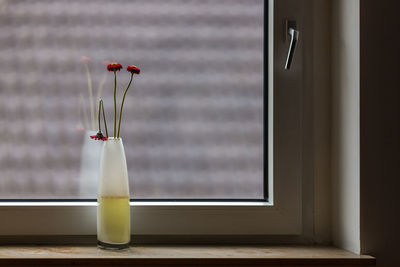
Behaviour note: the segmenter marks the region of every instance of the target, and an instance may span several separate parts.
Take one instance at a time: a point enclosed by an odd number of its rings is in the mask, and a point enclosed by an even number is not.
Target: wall
[[[306,142],[305,145],[313,148],[313,160],[314,194],[314,241],[318,243],[329,244],[332,238],[331,233],[331,209],[330,205],[331,201],[331,177],[330,170],[331,164],[330,159],[331,149],[330,144],[331,132],[331,63],[331,13],[331,1],[327,1],[313,0],[313,24],[312,61],[312,73],[311,75],[313,92],[312,93],[312,124],[313,133],[312,144]],[[305,133],[305,135],[310,135],[310,133]]]
[[[360,174],[359,164],[360,160],[359,127],[359,89],[360,85],[359,72],[359,0],[334,0],[332,4],[332,112],[332,163],[332,225],[333,244],[356,253],[360,252],[360,218],[359,213],[360,207],[359,196]]]
[[[333,11],[332,24],[332,94],[333,112],[332,139],[333,221],[333,240],[335,245],[352,251],[377,256],[377,266],[388,267],[400,266],[398,254],[400,231],[400,216],[397,215],[399,199],[400,178],[398,171],[400,144],[399,137],[400,107],[399,103],[400,95],[399,87],[400,83],[399,67],[400,59],[398,52],[400,38],[397,32],[399,27],[398,12],[400,5],[399,1],[383,0],[338,0],[332,2]]]
[[[361,151],[361,249],[362,253],[373,255],[377,257],[377,266],[400,266],[400,259],[398,255],[400,231],[400,216],[398,216],[400,200],[399,196],[400,182],[399,168],[400,158],[400,133],[399,129],[400,117],[400,75],[399,70],[400,58],[398,50],[399,46],[399,11],[400,5],[399,1],[379,0],[363,0],[360,7],[361,13],[361,41],[360,45],[361,61]]]

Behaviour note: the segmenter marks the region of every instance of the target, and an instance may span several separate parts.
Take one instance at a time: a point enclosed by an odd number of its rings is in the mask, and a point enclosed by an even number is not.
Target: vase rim
[[[108,137],[106,141],[121,141],[122,139],[122,137],[117,138],[115,137]]]

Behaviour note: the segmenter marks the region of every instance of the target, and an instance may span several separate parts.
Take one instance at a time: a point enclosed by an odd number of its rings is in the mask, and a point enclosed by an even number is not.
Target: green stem
[[[104,108],[104,104],[102,99],[100,99],[100,101],[102,109],[104,123],[105,127],[106,135],[108,138],[108,130],[106,120]]]
[[[100,101],[102,101],[100,98],[98,108],[98,131],[101,132],[101,124],[100,115],[102,102]]]
[[[130,81],[123,95],[123,97],[120,110],[119,118],[119,122],[118,129],[117,138],[119,138],[120,134],[120,129],[122,117],[122,112],[125,99],[127,92],[131,84],[133,78],[133,74],[132,72]]]
[[[117,83],[116,76],[116,71],[114,71],[114,139],[116,136],[116,123],[117,115],[116,98],[116,87]]]

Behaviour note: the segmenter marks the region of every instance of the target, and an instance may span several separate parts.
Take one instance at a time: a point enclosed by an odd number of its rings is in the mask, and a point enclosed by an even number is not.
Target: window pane
[[[104,99],[109,129],[113,129],[113,74],[105,70],[104,61],[118,61],[125,67],[130,64],[138,65],[143,72],[134,78],[133,87],[129,90],[125,104],[121,131],[127,158],[131,195],[135,198],[263,198],[263,33],[264,25],[263,0],[156,0],[106,1],[100,0],[41,1],[15,0],[0,2],[0,136],[0,199],[36,199],[95,198],[101,142],[89,139],[90,131],[97,130],[95,112],[91,109],[86,72],[80,58],[85,55],[91,59],[88,63],[93,87],[93,104],[100,95]],[[130,76],[125,70],[118,73],[118,104]]]

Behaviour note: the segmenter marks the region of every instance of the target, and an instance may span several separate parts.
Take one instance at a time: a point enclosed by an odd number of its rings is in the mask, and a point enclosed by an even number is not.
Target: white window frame
[[[283,68],[288,47],[288,43],[285,39],[283,25],[286,18],[296,19],[299,30],[302,25],[302,16],[298,14],[297,6],[301,5],[301,1],[281,0],[276,1],[266,0],[269,12],[268,30],[270,43],[268,49],[268,73],[268,140],[268,163],[269,187],[269,202],[131,202],[131,223],[132,235],[300,235],[302,231],[302,104],[303,78],[303,56],[302,39],[299,43],[291,70],[286,72]],[[96,203],[92,202],[0,202],[0,236],[43,235],[96,235]]]

